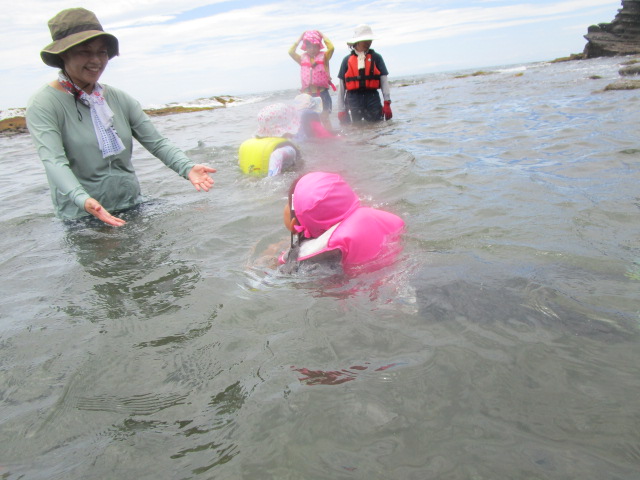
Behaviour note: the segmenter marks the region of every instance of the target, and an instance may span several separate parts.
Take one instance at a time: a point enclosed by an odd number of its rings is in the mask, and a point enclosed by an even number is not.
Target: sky
[[[376,37],[372,47],[383,55],[391,80],[418,74],[484,68],[550,60],[582,52],[586,43],[584,36],[589,25],[612,21],[621,7],[621,0],[398,0],[368,1],[352,0],[298,1],[248,0],[238,1],[216,0],[79,0],[71,4],[57,0],[35,0],[17,1],[1,0],[5,7],[0,20],[0,110],[25,107],[31,95],[42,85],[56,78],[57,71],[41,62],[39,52],[51,42],[47,21],[61,10],[70,7],[84,7],[95,13],[106,31],[115,35],[120,41],[120,55],[110,61],[100,81],[126,91],[147,107],[220,95],[241,95],[300,87],[299,66],[288,56],[288,50],[305,29],[319,30],[335,44],[335,51],[330,67],[335,78],[342,58],[349,53],[346,43],[359,23],[370,24]]]

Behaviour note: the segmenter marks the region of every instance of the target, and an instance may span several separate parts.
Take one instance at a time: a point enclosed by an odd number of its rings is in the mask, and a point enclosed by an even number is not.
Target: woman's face
[[[108,48],[108,44],[104,38],[99,37],[73,47],[61,54],[60,55],[64,63],[64,69],[74,83],[84,90],[87,85],[92,89],[94,85],[99,79],[106,67],[109,59]]]
[[[372,42],[371,40],[366,40],[368,41],[362,41],[358,42],[354,45],[354,49],[359,52],[365,52],[369,50],[371,46]]]

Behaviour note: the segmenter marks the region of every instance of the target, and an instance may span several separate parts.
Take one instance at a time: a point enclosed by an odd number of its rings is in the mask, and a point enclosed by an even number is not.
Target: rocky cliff
[[[622,0],[622,8],[618,12],[614,19],[611,23],[601,23],[597,25],[593,25],[588,28],[588,32],[585,36],[588,42],[584,49],[583,58],[592,58],[606,56],[616,56],[640,54],[640,0]]]

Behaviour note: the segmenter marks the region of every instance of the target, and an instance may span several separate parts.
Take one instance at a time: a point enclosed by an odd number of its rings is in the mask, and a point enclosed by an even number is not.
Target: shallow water
[[[640,470],[640,192],[640,91],[601,91],[618,77],[619,58],[556,64],[532,64],[492,70],[490,75],[455,78],[461,71],[394,80],[392,122],[346,131],[341,141],[303,144],[304,171],[324,169],[341,173],[368,204],[398,213],[407,223],[403,254],[393,266],[354,277],[290,277],[277,273],[265,251],[273,244],[289,240],[280,220],[286,192],[296,173],[266,180],[243,177],[236,166],[238,145],[255,131],[255,114],[264,104],[294,97],[292,90],[253,97],[225,109],[153,119],[157,126],[194,159],[217,167],[215,190],[200,194],[139,147],[136,165],[148,203],[124,215],[129,224],[119,230],[84,221],[69,226],[53,217],[45,174],[27,135],[0,139],[0,267],[2,274],[0,330],[0,477],[8,479],[165,478],[461,479],[534,478],[636,479]]]

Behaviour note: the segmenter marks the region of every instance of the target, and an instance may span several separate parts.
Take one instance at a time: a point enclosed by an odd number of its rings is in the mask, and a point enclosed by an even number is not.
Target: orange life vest
[[[345,83],[347,90],[370,89],[376,89],[380,88],[380,75],[381,73],[374,61],[373,61],[371,53],[367,53],[365,60],[365,66],[363,74],[358,70],[358,56],[354,52],[349,58],[347,71],[345,74]]]

